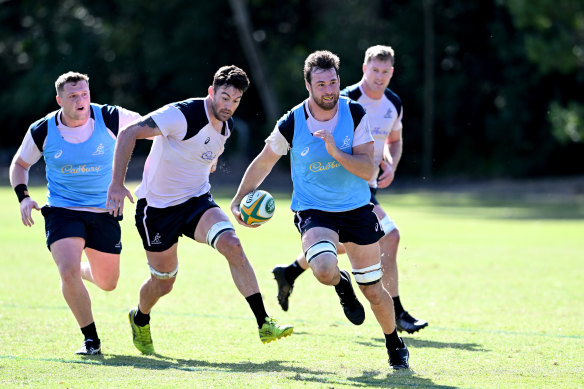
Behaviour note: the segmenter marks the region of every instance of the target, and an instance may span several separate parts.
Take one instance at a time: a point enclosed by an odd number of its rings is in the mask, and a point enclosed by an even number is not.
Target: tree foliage
[[[499,0],[475,2],[449,0],[434,3],[435,97],[433,168],[437,176],[484,177],[519,177],[584,173],[583,153],[584,73],[584,3],[577,0]],[[232,12],[227,1],[208,2],[167,0],[163,3],[151,0],[66,0],[58,2],[35,0],[0,0],[0,118],[6,127],[2,147],[17,148],[30,122],[57,108],[53,83],[58,75],[71,69],[89,74],[93,102],[117,104],[145,114],[167,103],[205,94],[217,67],[232,63],[251,72],[237,35]],[[396,50],[395,74],[390,86],[402,98],[404,106],[404,157],[400,165],[401,175],[421,175],[424,59],[423,9],[421,1],[387,0],[292,0],[281,3],[267,0],[243,0],[251,19],[252,36],[263,55],[268,82],[278,99],[280,115],[307,97],[302,74],[303,59],[312,51],[325,48],[341,56],[341,85],[358,83],[365,49],[372,44],[389,44]],[[268,121],[253,81],[237,113],[237,120],[248,125],[252,135],[249,154],[255,154],[275,124]]]

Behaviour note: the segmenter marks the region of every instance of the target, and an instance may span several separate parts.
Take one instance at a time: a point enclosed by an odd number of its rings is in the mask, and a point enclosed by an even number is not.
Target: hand
[[[115,217],[123,215],[124,201],[127,196],[131,203],[135,202],[134,201],[130,191],[123,185],[116,185],[111,183],[108,189],[107,193],[107,197],[106,206],[109,210],[109,213]]]
[[[34,221],[32,217],[32,210],[35,209],[41,211],[36,201],[32,200],[33,199],[29,197],[25,197],[20,204],[21,218],[24,225],[30,227],[34,225]]]
[[[381,160],[380,166],[382,170],[382,174],[378,177],[378,188],[385,188],[389,186],[392,182],[394,178],[394,174],[395,172],[393,168],[388,162],[383,160],[382,162]]]
[[[318,130],[312,134],[313,136],[321,139],[325,142],[325,146],[328,153],[332,156],[334,156],[334,154],[338,149],[335,142],[333,135],[327,130]]]
[[[258,225],[249,225],[244,222],[241,217],[240,206],[240,202],[235,202],[237,201],[233,200],[230,205],[230,208],[234,216],[236,221],[241,225],[246,226],[244,227],[256,228],[260,226]]]

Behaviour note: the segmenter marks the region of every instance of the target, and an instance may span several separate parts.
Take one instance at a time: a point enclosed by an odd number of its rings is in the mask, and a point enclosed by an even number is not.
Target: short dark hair
[[[224,66],[218,69],[214,76],[213,83],[213,87],[216,91],[220,86],[226,85],[233,86],[234,88],[239,90],[243,93],[249,88],[250,82],[248,78],[246,73],[241,69],[233,65],[228,66]]]
[[[395,58],[394,51],[391,46],[375,45],[376,46],[369,47],[366,52],[365,55],[364,63],[367,64],[373,59],[376,59],[380,61],[390,61],[393,67]]]
[[[326,50],[321,50],[314,52],[307,57],[304,63],[304,78],[309,84],[311,81],[311,77],[312,73],[315,68],[326,70],[333,68],[338,76],[339,67],[340,63],[339,57],[331,52]]]
[[[89,85],[89,77],[86,75],[81,73],[69,71],[69,72],[62,74],[58,78],[55,82],[55,86],[57,94],[62,91],[66,83],[76,83],[80,81],[86,81]]]

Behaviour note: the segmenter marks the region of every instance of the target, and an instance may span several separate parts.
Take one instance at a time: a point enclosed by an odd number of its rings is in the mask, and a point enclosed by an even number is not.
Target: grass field
[[[57,270],[44,244],[43,216],[36,212],[34,228],[28,229],[21,224],[16,197],[10,188],[0,188],[0,270],[0,386],[77,388],[100,387],[198,387],[261,388],[312,387],[338,388],[359,387],[467,388],[584,388],[584,197],[517,196],[505,197],[436,193],[381,194],[379,199],[400,227],[402,238],[399,254],[401,299],[408,311],[431,322],[428,328],[415,335],[402,335],[410,350],[410,371],[389,371],[382,333],[368,306],[366,323],[356,328],[345,319],[333,289],[319,284],[308,272],[297,280],[288,312],[282,312],[275,299],[276,287],[270,271],[276,263],[290,263],[300,248],[298,235],[292,226],[288,197],[276,196],[277,213],[267,225],[255,230],[236,228],[254,268],[269,312],[281,322],[295,324],[294,335],[266,346],[260,342],[251,312],[231,280],[225,260],[208,247],[183,238],[180,245],[180,270],[174,291],[159,302],[152,314],[153,339],[159,355],[142,357],[133,346],[126,311],[137,303],[138,289],[148,272],[139,238],[133,224],[133,208],[127,209],[123,227],[122,273],[116,291],[106,293],[90,285],[94,314],[102,342],[103,356],[89,358],[73,355],[83,338],[61,294]],[[37,199],[42,198],[45,188],[30,188]],[[340,256],[340,267],[348,268],[347,258]],[[228,205],[228,197],[218,197],[221,206]]]

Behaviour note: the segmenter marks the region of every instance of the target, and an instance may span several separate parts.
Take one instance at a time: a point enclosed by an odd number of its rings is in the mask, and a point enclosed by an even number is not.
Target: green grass
[[[179,250],[180,268],[174,292],[162,298],[152,313],[152,327],[157,356],[141,356],[133,346],[126,314],[137,303],[138,289],[148,273],[140,241],[133,224],[133,207],[129,207],[123,225],[122,271],[117,290],[107,293],[90,284],[94,315],[103,346],[103,356],[90,358],[73,355],[83,338],[61,295],[57,270],[44,244],[43,216],[35,212],[35,227],[26,229],[21,223],[16,200],[11,188],[0,188],[0,270],[0,386],[55,387],[226,387],[235,388],[312,387],[515,388],[552,387],[571,388],[584,386],[584,198],[576,197],[518,196],[514,198],[441,193],[380,194],[381,202],[400,227],[402,239],[399,254],[401,299],[408,311],[431,322],[428,328],[415,335],[402,335],[411,352],[411,371],[390,372],[381,332],[368,306],[366,323],[356,328],[345,319],[333,289],[319,284],[309,272],[298,278],[287,314],[277,304],[271,270],[276,263],[290,263],[300,248],[299,237],[293,226],[288,196],[276,196],[276,214],[269,223],[256,230],[236,228],[254,268],[269,312],[283,322],[295,324],[293,336],[264,346],[259,340],[256,326],[246,301],[237,293],[224,259],[209,247],[182,237]],[[31,188],[38,200],[44,193],[44,188]],[[228,197],[217,197],[221,206],[227,210]],[[348,269],[348,260],[341,255],[340,266]]]

